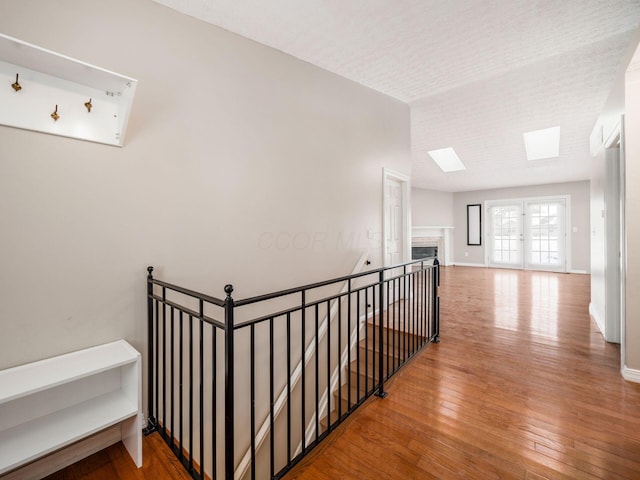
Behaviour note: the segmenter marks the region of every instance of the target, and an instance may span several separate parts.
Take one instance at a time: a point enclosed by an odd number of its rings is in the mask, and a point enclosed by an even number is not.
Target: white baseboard
[[[622,375],[625,380],[636,383],[640,383],[640,370],[635,369],[631,369],[625,366],[624,366],[622,370]]]
[[[468,263],[458,262],[454,262],[450,264],[447,265],[461,266],[472,267],[478,267],[487,268],[487,265],[478,263]],[[576,274],[588,274],[590,273],[584,270],[571,270],[567,272],[569,273]],[[498,268],[508,268],[506,267],[495,267]]]
[[[589,302],[589,313],[594,320],[603,336],[605,331],[604,328],[604,323],[603,321],[598,314],[593,306],[593,302]]]

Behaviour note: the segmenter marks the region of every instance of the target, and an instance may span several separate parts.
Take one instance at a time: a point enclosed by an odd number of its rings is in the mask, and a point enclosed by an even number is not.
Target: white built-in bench
[[[142,466],[141,386],[141,365],[140,354],[124,340],[114,342],[0,371],[0,475],[4,474],[109,427],[119,424],[122,441],[137,466]]]

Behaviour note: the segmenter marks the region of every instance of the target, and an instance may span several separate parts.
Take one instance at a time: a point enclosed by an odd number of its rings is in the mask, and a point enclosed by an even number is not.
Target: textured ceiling
[[[160,3],[282,51],[408,103],[411,108],[412,177],[413,186],[450,191],[460,191],[589,179],[589,136],[606,99],[640,20],[640,0],[302,0],[155,0]],[[522,132],[557,126],[561,127],[560,157],[552,160],[526,161]],[[467,171],[443,174],[425,152],[452,146],[466,165]]]

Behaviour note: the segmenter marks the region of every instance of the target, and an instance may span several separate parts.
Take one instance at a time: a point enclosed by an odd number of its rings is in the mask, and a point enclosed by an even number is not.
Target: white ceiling
[[[589,135],[605,102],[640,19],[640,0],[210,0],[154,0],[169,7],[277,49],[408,103],[411,108],[412,178],[413,186],[448,191],[461,191],[589,179]],[[522,132],[561,126],[560,158],[546,160],[526,161]],[[452,146],[466,165],[467,171],[442,173],[426,152]]]

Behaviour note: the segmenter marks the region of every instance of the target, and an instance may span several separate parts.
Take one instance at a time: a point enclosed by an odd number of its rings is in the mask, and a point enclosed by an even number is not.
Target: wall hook
[[[15,92],[21,91],[22,87],[19,83],[19,75],[17,72],[16,77],[16,82],[11,85]]]
[[[92,104],[92,100],[90,97],[89,101],[84,103],[84,105],[89,113],[91,112]]]
[[[56,105],[55,110],[51,115],[52,118],[57,122],[57,121],[60,117],[57,112],[58,112],[58,105]]]

